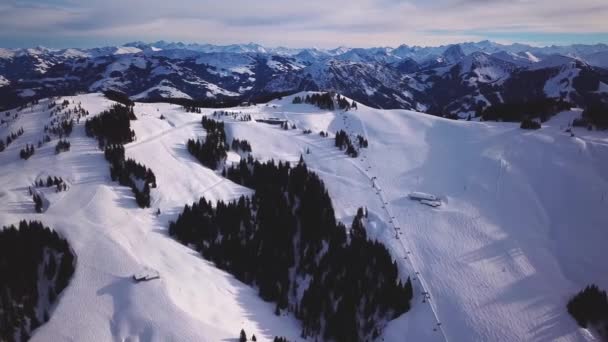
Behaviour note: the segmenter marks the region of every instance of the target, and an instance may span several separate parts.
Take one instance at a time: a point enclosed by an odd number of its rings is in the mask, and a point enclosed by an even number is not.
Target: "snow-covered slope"
[[[237,337],[241,328],[256,334],[261,341],[272,339],[276,333],[298,341],[299,328],[294,318],[274,316],[272,305],[259,299],[257,291],[246,286],[202,259],[195,252],[171,239],[165,233],[168,221],[186,204],[204,195],[211,199],[231,199],[251,191],[226,181],[191,158],[183,146],[187,138],[201,135],[200,117],[185,113],[176,107],[165,105],[160,106],[167,120],[160,120],[156,108],[138,105],[137,113],[141,120],[134,122],[138,140],[127,147],[127,155],[145,163],[154,169],[160,187],[154,194],[153,209],[143,210],[138,208],[130,190],[110,181],[108,164],[92,139],[85,136],[82,125],[77,125],[70,139],[72,147],[70,151],[58,155],[54,153],[55,140],[41,148],[27,161],[19,160],[19,150],[27,143],[36,143],[43,135],[43,127],[48,121],[47,101],[41,101],[38,106],[20,112],[10,128],[0,127],[0,136],[4,138],[13,127],[24,127],[25,133],[0,154],[1,173],[0,178],[0,226],[14,223],[21,219],[38,219],[60,232],[67,238],[77,254],[78,262],[73,279],[62,295],[50,321],[35,333],[32,341],[122,341],[126,340],[153,341],[218,341]],[[69,183],[69,191],[50,197],[50,208],[43,214],[35,214],[27,188],[37,177],[60,176]],[[96,94],[69,98],[95,114],[111,105],[110,101]],[[131,276],[149,267],[160,272],[161,280],[134,284]],[[156,217],[152,212],[160,207],[163,215]]]
[[[230,110],[251,114],[253,118],[284,117],[299,128],[287,131],[267,123],[225,120],[228,138],[248,139],[257,158],[296,161],[302,154],[308,166],[325,180],[339,220],[349,224],[360,205],[369,209],[368,234],[386,243],[398,263],[401,276],[414,278],[415,295],[412,310],[389,324],[379,341],[499,341],[594,340],[566,313],[565,304],[570,296],[591,282],[608,288],[607,268],[603,261],[608,216],[604,214],[608,195],[608,138],[605,133],[575,129],[575,138],[561,131],[579,112],[564,112],[551,119],[540,131],[521,131],[516,124],[452,121],[403,110],[377,110],[359,104],[357,111],[322,111],[307,104],[293,105],[291,96],[270,103]],[[199,257],[195,252],[166,236],[167,223],[188,204],[203,195],[210,200],[230,199],[250,192],[200,165],[185,149],[186,139],[204,135],[198,114],[185,113],[180,107],[167,104],[135,104],[138,120],[131,122],[138,139],[126,146],[126,155],[151,168],[158,178],[150,209],[138,209],[129,189],[110,182],[108,166],[93,139],[85,137],[81,123],[74,128],[71,151],[54,155],[54,141],[41,148],[27,162],[18,158],[19,148],[39,140],[48,118],[47,101],[21,111],[9,127],[0,127],[0,138],[22,126],[26,132],[0,155],[0,226],[25,218],[41,220],[67,237],[79,258],[73,280],[63,294],[49,322],[36,331],[34,341],[91,340],[218,341],[236,339],[241,328],[265,341],[279,334],[299,342],[300,325],[292,316],[275,317],[272,304],[263,302],[253,290]],[[39,176],[58,175],[70,183],[69,191],[49,197],[50,207],[44,214],[35,214],[26,188]],[[340,129],[367,137],[369,145],[357,159],[350,158],[334,147],[333,133]],[[112,103],[96,94],[69,97],[94,115]],[[423,191],[439,196],[443,205],[434,209],[407,198],[411,191]],[[146,267],[157,270],[162,279],[134,284],[129,277]],[[318,135],[319,131],[330,131],[328,139]],[[394,227],[400,227],[402,234],[395,235]],[[302,129],[311,129],[313,134],[303,134]],[[423,293],[431,298],[423,303]]]
[[[166,98],[179,98],[192,99],[188,94],[186,94],[175,88],[171,82],[166,80],[162,80],[158,85],[148,89],[141,93],[133,96],[132,95],[132,99],[137,100],[144,99],[149,97],[153,94],[158,94],[158,96]]]
[[[608,138],[606,134],[575,130],[577,137],[572,138],[562,131],[579,112],[561,113],[538,132],[525,132],[515,124],[492,124],[444,120],[407,111],[380,111],[360,106],[358,110],[345,113],[320,113],[308,105],[291,105],[289,97],[275,103],[274,115],[283,115],[302,129],[335,131],[341,129],[365,135],[371,144],[358,159],[350,159],[333,148],[333,140],[303,135],[299,132],[265,128],[285,136],[268,133],[262,136],[240,124],[231,125],[234,135],[251,140],[254,151],[269,158],[295,158],[308,148],[312,154],[304,154],[305,161],[327,182],[338,216],[347,223],[359,206],[364,204],[373,215],[372,233],[390,246],[404,269],[420,273],[425,286],[417,289],[431,293],[431,303],[447,340],[456,341],[566,340],[573,341],[594,339],[580,329],[564,309],[568,298],[591,281],[608,287],[607,268],[601,261],[608,234],[602,229],[608,222],[603,210],[608,200]],[[407,314],[389,325],[386,337],[399,337],[394,340],[426,340],[417,334],[433,329],[434,316]],[[439,209],[431,209],[407,198],[408,193],[417,190],[439,195],[444,203]],[[402,227],[403,235],[396,241],[392,225]],[[407,250],[414,265],[403,259]],[[420,293],[416,305],[422,306]],[[286,156],[284,150],[292,145]],[[372,186],[374,176],[377,189]]]
[[[584,59],[591,65],[603,68],[608,69],[608,51],[601,51],[591,54],[587,55]]]

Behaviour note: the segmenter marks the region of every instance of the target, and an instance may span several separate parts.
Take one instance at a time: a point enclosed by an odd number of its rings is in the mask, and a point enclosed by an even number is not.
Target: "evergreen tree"
[[[594,284],[586,286],[586,288],[570,299],[567,305],[567,309],[581,327],[586,328],[590,325],[588,324],[594,325],[603,324],[604,326],[608,326],[608,298],[606,291],[600,290],[598,286]]]

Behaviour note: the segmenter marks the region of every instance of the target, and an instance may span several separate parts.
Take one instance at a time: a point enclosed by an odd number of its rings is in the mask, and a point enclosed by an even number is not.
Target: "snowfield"
[[[608,288],[608,272],[604,250],[608,237],[608,133],[574,129],[575,136],[562,132],[579,111],[561,112],[536,132],[520,130],[519,124],[453,121],[404,110],[378,110],[359,105],[357,111],[324,111],[307,104],[291,105],[293,95],[270,103],[227,110],[250,114],[255,121],[241,122],[224,116],[229,143],[233,137],[250,141],[255,158],[295,161],[302,155],[310,169],[318,173],[327,185],[338,219],[349,226],[359,206],[368,207],[367,235],[383,241],[397,261],[403,280],[412,276],[415,293],[411,311],[388,323],[379,341],[594,341],[594,336],[579,327],[566,311],[566,300],[590,282]],[[49,117],[46,99],[19,112],[16,119],[0,127],[0,139],[23,126],[25,133],[0,154],[0,225],[8,225],[24,218],[40,220],[66,237],[77,255],[75,276],[61,296],[49,322],[34,332],[33,341],[235,341],[241,328],[263,342],[277,335],[301,342],[299,322],[291,315],[275,317],[273,304],[262,301],[255,290],[234,279],[167,235],[168,222],[201,195],[214,201],[232,199],[252,191],[221,177],[218,172],[203,167],[185,149],[187,139],[206,135],[200,124],[201,114],[185,113],[180,106],[156,103],[135,104],[136,121],[131,122],[138,140],[125,146],[127,156],[153,169],[159,188],[153,189],[151,209],[138,209],[131,190],[110,181],[108,164],[94,139],[84,136],[83,120],[75,126],[69,152],[54,155],[56,139],[40,148],[28,161],[19,160],[19,149],[41,139]],[[36,178],[49,175],[63,177],[69,184],[68,191],[48,195],[49,207],[44,213],[37,215],[27,190]],[[334,146],[333,134],[340,129],[366,137],[370,145],[356,158],[350,158]],[[113,104],[98,93],[61,98],[80,103],[93,116]],[[412,192],[432,193],[442,204],[435,209],[407,197]],[[298,128],[287,130],[254,119],[273,117],[287,120]],[[157,271],[161,278],[137,283],[131,277],[148,269]],[[319,131],[329,131],[329,138],[320,137]],[[204,109],[202,115],[210,115],[214,109]]]

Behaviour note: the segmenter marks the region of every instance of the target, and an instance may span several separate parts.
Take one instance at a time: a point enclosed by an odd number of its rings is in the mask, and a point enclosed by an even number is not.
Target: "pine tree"
[[[244,330],[245,329],[241,329],[240,335],[239,342],[246,342],[247,340],[247,336]]]

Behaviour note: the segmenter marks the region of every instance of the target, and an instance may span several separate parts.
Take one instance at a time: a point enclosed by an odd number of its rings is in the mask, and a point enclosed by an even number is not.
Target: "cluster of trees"
[[[247,342],[248,340],[246,332],[245,333],[244,329],[241,329],[239,336],[239,342]],[[257,341],[255,334],[253,334],[250,341],[255,342]]]
[[[357,105],[355,101],[349,102],[345,97],[341,97],[338,93],[336,96],[336,99],[338,106],[339,109],[346,111],[350,110],[352,108],[357,109]]]
[[[9,119],[0,119],[0,125],[1,125],[8,122],[11,118],[11,112],[9,111],[5,112],[4,111],[4,116],[8,118]],[[18,112],[22,110],[20,108],[19,111],[18,111],[14,114],[12,118],[16,120],[20,113]]]
[[[51,127],[45,127],[45,132],[49,132],[50,133],[61,137],[66,136],[66,137],[70,136],[71,133],[73,129],[74,124],[74,120],[72,119],[68,119],[70,120],[65,119],[50,126]]]
[[[33,201],[35,206],[35,210],[37,213],[41,213],[43,208],[43,203],[42,199],[40,195],[36,193],[33,193],[32,196]]]
[[[322,131],[318,134],[322,137],[328,137],[328,133],[324,131]]]
[[[87,135],[96,137],[102,149],[105,145],[104,153],[105,157],[110,163],[110,171],[112,180],[117,181],[122,185],[130,187],[134,194],[137,203],[140,208],[150,207],[150,188],[156,187],[156,179],[152,170],[130,159],[125,159],[124,143],[132,142],[135,138],[135,133],[130,127],[130,120],[136,120],[132,106],[125,106],[118,104],[114,104],[110,109],[103,112],[98,116],[86,121],[85,128]]]
[[[129,97],[129,96],[124,93],[114,90],[107,90],[103,92],[104,96],[110,100],[120,103],[126,106],[130,107],[134,106],[134,101],[132,101]]]
[[[541,128],[541,124],[538,122],[534,120],[528,118],[524,118],[526,119],[523,119],[520,125],[520,128],[523,129],[534,130],[539,129]]]
[[[232,150],[237,151],[248,152],[252,152],[252,149],[250,143],[246,140],[241,140],[234,138],[231,144],[231,146]]]
[[[334,110],[337,102],[337,107],[342,110],[348,110],[352,108],[357,108],[357,105],[355,101],[349,102],[345,97],[341,97],[338,93],[336,96],[336,103],[334,103],[334,93],[330,92],[323,93],[316,93],[311,95],[307,94],[306,97],[295,96],[292,102],[294,104],[300,104],[305,103],[314,105],[321,109]]]
[[[226,135],[223,122],[203,117],[202,120],[202,125],[207,133],[204,143],[199,140],[189,139],[187,142],[187,148],[190,154],[197,158],[203,165],[212,169],[216,169],[227,157],[228,145],[226,141]]]
[[[22,127],[16,132],[11,132],[6,138],[6,143],[4,143],[4,140],[0,139],[0,152],[4,151],[12,142],[24,133],[24,131]]]
[[[109,109],[101,113],[97,116],[87,120],[85,124],[85,129],[87,136],[97,138],[101,148],[107,144],[122,144],[132,142],[135,138],[135,134],[130,125],[130,120],[136,119],[132,107],[127,107],[119,104],[115,104]]]
[[[368,140],[362,136],[358,134],[357,136],[357,140],[359,145],[359,148],[367,148],[368,146]]]
[[[134,194],[137,203],[141,208],[150,207],[150,189],[156,187],[156,179],[152,170],[143,165],[138,163],[132,159],[125,159],[125,153],[124,146],[119,144],[107,145],[104,152],[105,157],[110,163],[110,173],[113,181],[117,181],[122,185],[130,187]]]
[[[34,145],[26,144],[26,146],[20,150],[20,158],[26,160],[30,158],[35,152],[35,148]]]
[[[340,130],[336,133],[335,138],[335,146],[337,147],[341,150],[345,150],[345,153],[349,156],[353,158],[355,158],[358,156],[358,152],[355,148],[350,139],[350,138],[346,132],[342,130]]]
[[[302,336],[317,336],[327,340],[344,341],[356,341],[370,339],[378,335],[383,323],[408,311],[413,293],[410,281],[401,283],[396,264],[385,247],[380,243],[367,239],[362,215],[357,215],[354,224],[356,233],[349,235],[345,226],[336,221],[331,200],[323,183],[317,175],[309,171],[302,159],[294,168],[289,163],[259,162],[250,157],[225,171],[226,177],[237,183],[255,190],[254,195],[226,203],[221,201],[214,205],[204,198],[184,209],[175,222],[170,222],[169,233],[179,241],[196,249],[204,257],[245,283],[255,285],[264,300],[276,303],[275,314],[280,314],[281,310],[291,310],[303,323]]]
[[[573,123],[574,126],[586,126],[590,128],[594,125],[600,129],[608,129],[608,105],[598,101],[591,104],[584,110],[580,119],[576,119]]]
[[[89,112],[83,108],[80,102],[72,109],[68,108],[70,104],[69,100],[64,100],[61,105],[62,106],[57,106],[55,102],[51,102],[48,108],[51,109],[49,116],[54,117],[51,123],[51,126],[58,126],[61,120],[68,121],[67,119],[71,118],[75,116],[78,123],[81,118],[89,115]],[[45,127],[46,132],[47,127]]]
[[[527,118],[528,119],[532,119],[537,118],[544,122],[554,115],[561,111],[571,108],[571,104],[564,101],[546,98],[523,103],[503,103],[490,105],[481,112],[482,120],[514,122],[520,122]]]
[[[37,143],[38,148],[41,148],[43,144],[47,143],[51,141],[51,139],[49,135],[44,135],[43,139],[38,141],[38,145]]]
[[[42,178],[37,181],[33,182],[36,187],[48,187],[57,186],[65,183],[62,177],[53,176],[55,177],[48,176],[45,182]]]
[[[49,310],[63,289],[67,286],[75,268],[75,256],[71,251],[67,241],[38,221],[21,221],[17,227],[13,226],[4,227],[0,232],[0,341],[25,341],[29,339],[31,332],[42,324],[49,320]]]
[[[201,108],[198,107],[194,105],[184,105],[183,108],[186,112],[191,113],[198,113],[198,114],[202,113]]]
[[[65,152],[70,150],[70,146],[71,146],[70,142],[67,140],[60,139],[57,144],[55,148],[55,153],[58,154],[62,152]]]
[[[291,126],[291,129],[295,129],[297,128],[295,124],[293,124],[290,126],[288,121],[283,121],[281,124],[281,128],[284,128],[282,129],[286,130],[290,129]]]
[[[244,114],[241,112],[221,111],[214,111],[212,115],[215,117],[227,116],[231,117],[235,120],[242,121],[251,121],[252,119],[251,115],[249,114]]]
[[[175,104],[183,107],[208,108],[225,108],[236,107],[241,103],[242,99],[238,97],[234,97],[220,96],[213,98],[195,99],[197,100],[182,98],[169,98],[163,97],[157,96],[159,97],[149,97],[145,99],[138,100],[142,102],[155,103],[159,102]],[[273,98],[269,98],[265,101],[259,101],[262,102],[266,102],[271,100]]]
[[[327,92],[323,93],[317,93],[311,94],[313,95],[308,94],[303,98],[299,96],[294,97],[292,104],[299,104],[303,103],[310,104],[314,105],[321,109],[330,110],[334,110],[335,106],[333,98],[333,93]]]
[[[570,299],[567,305],[568,312],[572,315],[580,326],[586,329],[590,324],[597,327],[601,327],[606,332],[605,328],[608,328],[608,299],[606,291],[600,290],[597,285],[593,284],[588,286]]]
[[[48,176],[46,182],[46,184],[42,179],[38,179],[40,180],[34,182],[34,186],[37,187],[56,187],[56,191],[59,192],[68,190],[67,189],[67,185],[61,177],[54,177]],[[34,196],[34,194],[31,188],[30,189],[30,194]]]

